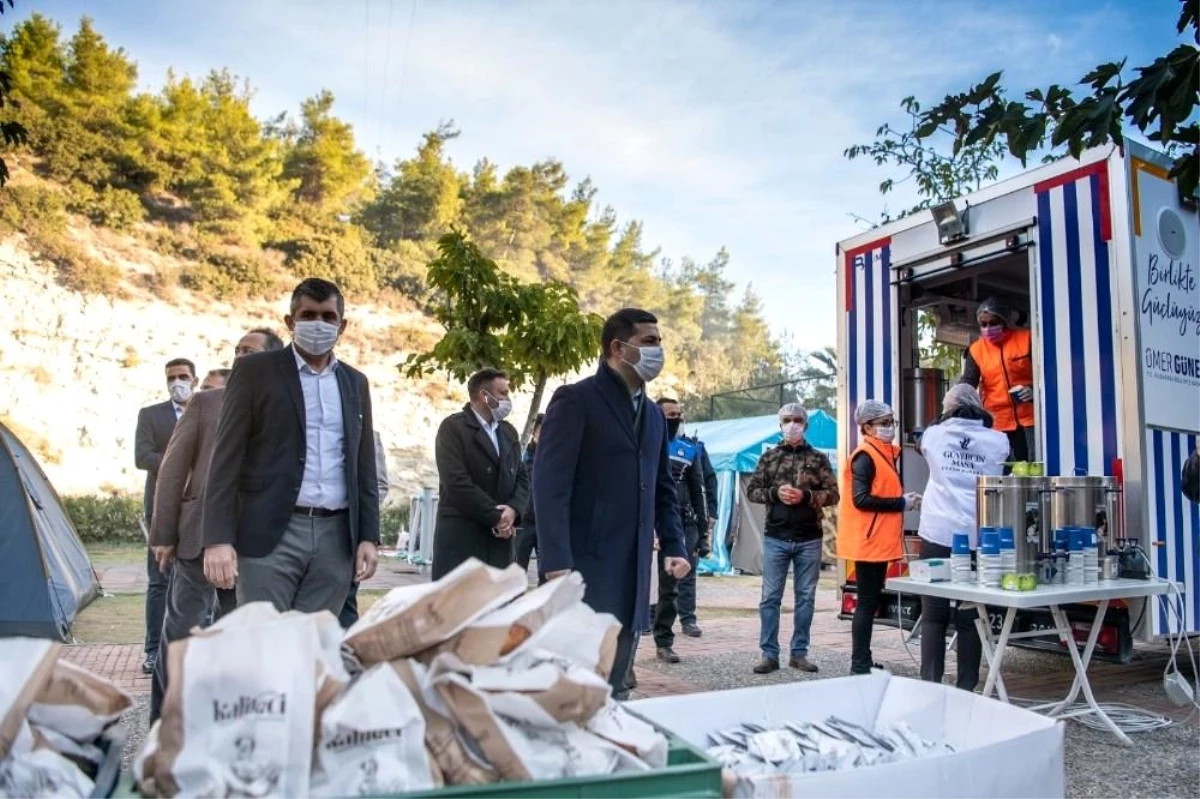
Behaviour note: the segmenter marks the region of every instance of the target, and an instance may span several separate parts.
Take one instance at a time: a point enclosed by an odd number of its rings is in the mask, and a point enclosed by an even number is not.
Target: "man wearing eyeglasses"
[[[994,429],[1005,433],[1009,437],[1013,460],[1017,462],[1035,460],[1036,447],[1033,378],[1032,337],[1029,329],[1015,327],[1016,314],[1006,303],[994,296],[981,301],[977,311],[977,319],[982,336],[971,344],[966,355],[961,382],[978,389],[985,410],[994,418]]]

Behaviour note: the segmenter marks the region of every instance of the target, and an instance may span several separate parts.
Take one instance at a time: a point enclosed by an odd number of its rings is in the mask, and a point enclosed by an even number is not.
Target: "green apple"
[[[1017,462],[1012,465],[1012,476],[1025,477],[1029,476],[1029,466],[1028,462],[1021,461],[1023,462]]]
[[[1001,586],[1004,590],[1020,590],[1019,576],[1013,573],[1003,574]]]
[[[1037,589],[1038,583],[1037,576],[1032,573],[1021,574],[1019,578],[1019,590],[1024,591],[1032,591]]]

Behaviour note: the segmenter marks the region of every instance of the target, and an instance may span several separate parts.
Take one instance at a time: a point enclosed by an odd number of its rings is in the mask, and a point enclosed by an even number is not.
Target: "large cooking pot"
[[[928,368],[910,368],[903,370],[903,399],[901,423],[905,434],[924,430],[939,420],[942,411],[941,407],[947,388],[944,370]]]
[[[979,527],[1008,527],[1013,529],[1016,548],[1018,573],[1032,573],[1036,571],[1038,554],[1050,550],[1051,528],[1047,527],[1050,493],[1046,477],[982,476],[977,478],[977,522]]]
[[[1077,527],[1094,527],[1101,538],[1102,551],[1113,549],[1117,540],[1125,537],[1124,522],[1123,488],[1116,478],[1105,476],[1057,476],[1047,478],[1051,494],[1050,517],[1050,528]]]

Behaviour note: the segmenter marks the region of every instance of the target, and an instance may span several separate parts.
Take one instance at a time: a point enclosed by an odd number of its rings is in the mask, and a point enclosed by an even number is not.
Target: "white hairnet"
[[[780,419],[787,416],[799,417],[801,421],[806,423],[808,419],[808,414],[806,409],[800,403],[794,402],[783,405],[779,410],[778,415]]]
[[[1011,307],[1006,302],[995,296],[986,298],[980,302],[976,312],[977,317],[984,313],[988,313],[1000,318],[1010,327],[1015,323],[1016,316]]]
[[[977,390],[968,384],[958,383],[949,389],[943,399],[943,413],[948,413],[961,408],[982,409],[982,404],[980,396]]]
[[[880,418],[889,417],[893,415],[893,410],[888,404],[875,400],[866,400],[858,405],[855,411],[855,420],[858,425],[863,425],[867,423]]]

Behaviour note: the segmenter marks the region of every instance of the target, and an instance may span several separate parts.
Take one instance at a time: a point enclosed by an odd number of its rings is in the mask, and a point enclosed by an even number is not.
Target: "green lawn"
[[[141,643],[144,638],[144,616],[145,594],[115,594],[98,598],[83,611],[76,620],[73,631],[74,638],[81,644],[120,644]],[[378,590],[358,592],[360,613],[364,612],[386,592]]]
[[[109,566],[130,563],[144,563],[146,547],[145,543],[135,542],[123,542],[109,543],[86,543],[85,548],[93,566]]]

